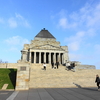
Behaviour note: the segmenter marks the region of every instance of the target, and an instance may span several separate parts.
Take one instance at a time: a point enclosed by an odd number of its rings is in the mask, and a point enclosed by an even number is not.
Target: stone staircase
[[[95,78],[96,74],[100,75],[100,70],[91,69],[85,70],[87,69],[81,70],[76,70],[76,72],[71,71],[67,71],[64,66],[59,66],[59,69],[53,69],[52,70],[51,65],[48,64],[47,66],[47,70],[45,70],[47,71],[43,70],[43,65],[41,64],[32,64],[30,70],[30,78],[29,87],[32,88],[58,88],[73,87],[96,87]]]

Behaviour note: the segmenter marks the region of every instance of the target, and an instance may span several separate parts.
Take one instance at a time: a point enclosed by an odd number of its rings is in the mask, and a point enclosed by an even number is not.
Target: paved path
[[[43,88],[39,89],[41,88],[38,88],[34,89],[30,89],[27,91],[11,91],[13,92],[9,91],[5,91],[4,93],[4,91],[0,91],[0,100],[100,100],[100,91],[97,91],[97,88]]]
[[[5,100],[14,92],[12,91],[4,91],[0,90],[0,100]]]

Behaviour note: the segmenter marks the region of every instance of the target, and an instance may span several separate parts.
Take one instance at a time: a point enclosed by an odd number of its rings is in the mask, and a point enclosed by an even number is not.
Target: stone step
[[[32,88],[50,88],[48,87],[52,88],[65,87],[79,87],[77,86],[86,87],[94,87],[96,86],[95,82],[95,78],[96,74],[99,74],[100,72],[100,70],[91,69],[85,70],[76,70],[76,72],[70,71],[65,70],[65,67],[63,66],[59,66],[59,69],[52,69],[50,65],[47,66],[47,70],[46,71],[42,69],[44,67],[40,64],[41,65],[34,64],[36,65],[32,65],[31,67],[30,74],[30,80],[29,87]]]

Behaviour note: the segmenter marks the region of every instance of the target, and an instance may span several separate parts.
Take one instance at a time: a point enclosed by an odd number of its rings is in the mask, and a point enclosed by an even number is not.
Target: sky
[[[3,62],[7,61],[9,63],[17,63],[18,60],[21,59],[21,52],[20,52],[23,48],[25,43],[26,44],[30,44],[30,41],[33,40],[36,35],[44,28],[48,30],[56,39],[58,41],[59,41],[61,46],[68,46],[69,56],[70,61],[77,61],[81,62],[81,64],[91,65],[95,65],[96,69],[100,69],[100,0],[0,0],[0,58]]]

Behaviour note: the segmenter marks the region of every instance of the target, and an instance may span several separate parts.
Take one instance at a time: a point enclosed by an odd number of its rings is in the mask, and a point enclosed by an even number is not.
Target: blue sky
[[[96,69],[100,69],[100,0],[0,0],[0,51],[0,59],[3,61],[7,61],[10,63],[16,63],[21,57],[21,52],[19,52],[23,49],[23,45],[28,43],[29,44],[31,40],[33,40],[36,35],[42,30],[40,29],[46,28],[56,39],[58,41],[62,44],[60,45],[63,46],[67,45],[69,50],[69,57],[71,61],[78,61],[82,63],[83,64],[95,65]]]

